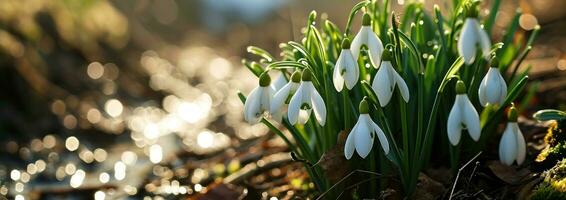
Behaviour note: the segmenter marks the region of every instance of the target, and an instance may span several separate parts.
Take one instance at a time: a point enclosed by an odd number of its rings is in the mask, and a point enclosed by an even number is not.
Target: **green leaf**
[[[362,80],[361,83],[362,88],[366,95],[369,99],[374,105],[378,106],[380,105],[377,96],[373,90],[371,86],[368,81],[364,80]]]
[[[268,63],[273,62],[273,60],[275,60],[273,56],[265,50],[255,46],[248,46],[247,51],[247,52],[252,54],[257,55],[267,60]]]
[[[371,2],[369,1],[362,1],[355,5],[350,12],[348,20],[346,26],[345,34],[348,35],[350,34],[351,27],[353,19],[354,18],[356,13],[362,8],[369,4]]]
[[[533,114],[533,118],[537,119],[539,121],[558,120],[562,120],[566,119],[566,112],[558,110],[550,109],[546,109],[544,110],[540,110]]]

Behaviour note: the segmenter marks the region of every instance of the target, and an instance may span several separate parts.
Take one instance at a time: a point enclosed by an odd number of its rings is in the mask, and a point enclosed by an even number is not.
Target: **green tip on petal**
[[[466,88],[465,84],[462,80],[458,80],[456,84],[456,89],[455,89],[457,94],[465,94],[466,92]]]
[[[261,87],[265,87],[269,86],[271,82],[271,78],[270,77],[267,73],[264,73],[260,75],[259,84]]]
[[[312,71],[311,73],[310,69],[305,69],[302,74],[302,81],[312,81]]]
[[[490,66],[494,68],[498,68],[499,66],[499,61],[495,55],[491,60],[490,62]]]
[[[388,50],[384,50],[382,54],[382,61],[390,61],[392,60],[392,56],[390,51]]]
[[[363,16],[362,21],[362,26],[370,26],[371,24],[371,16],[367,13],[366,12]]]
[[[301,79],[301,73],[299,71],[295,71],[292,75],[291,77],[291,81],[297,83],[299,83]]]
[[[368,114],[369,112],[369,105],[365,97],[360,103],[359,106],[359,110],[360,114]]]
[[[342,46],[341,44],[342,49],[350,49],[350,44],[351,44],[349,39],[348,38],[344,38],[342,42]]]
[[[508,114],[508,121],[511,122],[517,122],[518,117],[518,113],[516,108],[513,103],[509,109]]]

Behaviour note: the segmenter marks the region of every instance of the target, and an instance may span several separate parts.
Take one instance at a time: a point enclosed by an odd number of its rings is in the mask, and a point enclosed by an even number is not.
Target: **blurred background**
[[[0,4],[0,196],[10,199],[111,199],[120,198],[143,199],[176,199],[182,197],[201,199],[237,198],[243,195],[251,199],[285,199],[307,193],[313,189],[299,163],[291,162],[284,143],[269,133],[263,125],[249,125],[243,121],[242,104],[236,94],[239,89],[246,94],[257,84],[257,80],[241,63],[248,45],[259,46],[278,56],[278,43],[299,39],[309,13],[313,9],[343,29],[350,9],[357,1],[227,0],[195,0],[189,1],[167,0],[85,0],[81,1],[3,0]],[[521,32],[531,31],[538,23],[543,28],[532,50],[522,67],[532,66],[531,85],[537,89],[533,109],[556,107],[564,109],[566,81],[566,16],[566,1],[504,0],[496,24],[495,38],[500,38],[517,9],[524,11],[520,18]],[[425,7],[430,10],[436,1],[425,1]],[[393,1],[397,10],[402,2]],[[486,9],[490,2],[484,1]]]

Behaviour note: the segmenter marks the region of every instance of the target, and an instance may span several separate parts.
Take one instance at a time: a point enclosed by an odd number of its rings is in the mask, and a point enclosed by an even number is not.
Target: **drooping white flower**
[[[371,17],[367,13],[363,15],[362,26],[360,30],[354,38],[351,44],[351,51],[354,61],[358,59],[362,45],[365,45],[368,49],[371,61],[376,69],[381,59],[383,49],[383,45],[381,41],[371,27]]]
[[[478,45],[480,46],[484,59],[489,59],[490,50],[491,46],[491,42],[489,37],[485,31],[480,27],[480,24],[476,18],[472,17],[466,18],[461,32],[459,37],[457,46],[459,55],[463,57],[465,63],[469,65],[473,63],[475,59]]]
[[[333,73],[333,81],[335,89],[340,92],[343,88],[345,83],[347,89],[350,90],[357,84],[359,77],[359,69],[357,63],[352,55],[350,48],[350,44],[349,39],[345,38],[342,44],[342,50],[336,62]]]
[[[404,101],[408,102],[410,97],[408,88],[405,82],[401,76],[396,72],[391,63],[391,57],[390,52],[386,50],[387,51],[383,51],[383,59],[374,79],[372,84],[372,88],[376,94],[379,100],[380,106],[385,107],[390,101],[396,86],[399,90]]]
[[[506,83],[497,67],[496,61],[492,61],[492,65],[489,69],[486,75],[481,82],[478,92],[479,100],[482,106],[486,106],[489,104],[496,104],[501,105],[504,101],[506,97],[507,93],[507,88]]]
[[[253,124],[258,123],[262,117],[266,116],[269,112],[270,104],[272,97],[275,92],[270,85],[271,79],[267,73],[260,75],[259,86],[253,89],[249,94],[244,104],[244,118],[248,123]]]
[[[512,165],[515,161],[518,165],[522,164],[525,159],[526,155],[526,145],[525,140],[519,127],[517,123],[517,112],[514,106],[509,110],[508,116],[509,121],[504,132],[499,145],[499,156],[502,163],[508,165]]]
[[[270,108],[270,112],[275,120],[279,122],[281,121],[283,105],[288,104],[290,99],[292,96],[296,91],[300,84],[301,75],[299,71],[295,71],[291,77],[291,81],[284,85],[280,90],[275,93],[271,102]]]
[[[383,150],[387,155],[389,152],[389,144],[387,139],[384,133],[380,127],[373,121],[369,115],[369,107],[367,102],[365,99],[360,102],[360,115],[357,122],[347,137],[344,149],[344,154],[347,159],[351,159],[355,151],[363,158],[367,157],[371,151],[373,144],[375,136],[377,135]]]
[[[272,82],[271,86],[275,91],[279,91],[283,86],[287,84],[288,81],[287,80],[285,77],[283,72],[282,72],[278,74],[277,77],[274,82]]]
[[[291,124],[294,125],[298,122],[302,124],[306,123],[312,111],[314,112],[316,119],[320,125],[324,126],[326,119],[326,106],[322,98],[314,86],[312,82],[312,75],[309,69],[304,69],[302,76],[302,80],[299,87],[295,93],[292,97],[289,104],[288,111],[288,118]]]
[[[469,99],[466,93],[466,88],[463,81],[459,80],[456,85],[456,91],[457,95],[453,106],[449,114],[448,119],[447,126],[448,138],[452,145],[456,146],[459,142],[461,137],[461,133],[463,129],[466,129],[470,136],[474,141],[478,141],[481,134],[481,130],[479,116],[477,112],[472,104]]]

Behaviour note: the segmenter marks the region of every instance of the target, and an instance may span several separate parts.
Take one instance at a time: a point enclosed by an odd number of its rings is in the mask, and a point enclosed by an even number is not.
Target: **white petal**
[[[357,64],[354,60],[351,54],[351,50],[343,50],[344,54],[344,59],[341,61],[343,62],[342,66],[346,69],[346,73],[344,75],[345,83],[347,88],[350,90],[356,85],[359,79],[359,69]]]
[[[369,115],[365,116],[366,115],[360,115],[359,119],[360,121],[360,125],[356,131],[355,133],[356,135],[354,139],[355,143],[355,148],[358,153],[362,158],[366,158],[369,154],[371,151],[373,145],[373,141],[374,137],[371,135],[370,128],[369,119]]]
[[[283,73],[279,73],[279,74],[275,80],[271,85],[271,86],[275,91],[279,91],[283,86],[287,84],[287,81]]]
[[[369,49],[370,60],[373,64],[373,65],[376,69],[377,67],[381,61],[381,57],[383,50],[383,45],[381,41],[373,31],[370,27],[367,37],[368,37],[367,41],[368,51]]]
[[[344,55],[344,49],[340,54],[333,71],[333,83],[335,88],[338,92],[342,91],[344,84],[344,78],[342,74],[343,69],[344,65],[343,67],[344,61],[343,63],[344,58],[343,53]]]
[[[409,91],[407,86],[405,82],[401,76],[396,72],[394,71],[396,78],[396,84],[399,89],[400,92],[405,102],[408,102],[410,97]]]
[[[311,103],[312,109],[318,122],[321,126],[324,126],[325,125],[326,117],[326,107],[324,102],[322,98],[318,92],[314,87],[311,87]]]
[[[389,144],[387,138],[381,128],[370,118],[370,124],[372,127],[373,131],[378,137],[378,139],[385,154],[386,155],[388,154],[390,149]]]
[[[486,76],[487,77],[486,88],[486,95],[487,99],[490,104],[499,104],[500,96],[502,95],[501,92],[501,85],[499,82],[500,80],[498,76],[501,76],[498,69],[496,68],[490,68]]]
[[[516,135],[517,134],[513,133],[512,127],[509,123],[506,128],[500,141],[499,148],[499,155],[501,162],[507,165],[512,165],[514,160],[516,159],[517,153],[517,142]]]
[[[462,125],[462,111],[460,105],[458,101],[458,96],[456,96],[456,99],[452,108],[449,114],[447,122],[447,131],[449,140],[452,145],[456,146],[459,142],[461,137]]]
[[[347,137],[344,149],[344,153],[346,158],[349,159],[351,158],[354,152],[355,148],[355,133],[360,125],[360,121],[359,118],[357,122],[354,126]]]
[[[489,75],[489,70],[488,72],[484,77],[481,82],[479,86],[478,92],[478,96],[480,103],[483,107],[486,107],[488,103],[487,92],[486,93],[487,88],[487,84]]]
[[[304,91],[304,86],[305,85],[301,84],[295,93],[292,97],[289,104],[288,109],[288,116],[289,122],[293,125],[295,125],[296,124],[299,117],[299,112],[301,109],[302,102]]]
[[[469,134],[474,141],[478,141],[481,135],[481,127],[479,119],[479,116],[477,112],[468,98],[467,95],[463,94],[461,95],[457,95],[459,96],[461,100],[460,105],[463,112],[461,113],[462,115],[462,121],[466,128]]]
[[[255,87],[249,94],[244,104],[244,118],[248,123],[253,124],[258,123],[260,118],[256,116],[260,111],[261,102],[262,91],[261,87]]]
[[[515,135],[516,133],[517,147],[517,154],[516,161],[519,165],[523,163],[525,159],[526,155],[526,143],[523,135],[517,123],[516,122],[512,124],[514,131]]]
[[[260,102],[261,102],[260,108],[260,112],[267,111],[271,110],[270,109],[271,103],[271,98],[272,100],[274,93],[275,95],[275,90],[271,87],[260,87],[263,91],[262,93]]]
[[[284,86],[277,92],[275,94],[271,102],[270,111],[271,113],[275,113],[281,110],[281,108],[285,102],[287,98],[288,98],[291,91],[292,84],[296,84],[297,83],[289,82]]]
[[[476,19],[476,24],[477,37],[480,47],[481,47],[484,59],[488,60],[490,58],[491,42],[489,37],[485,31],[485,30],[482,29],[480,25]]]
[[[376,94],[378,98],[379,102],[382,107],[385,107],[389,102],[391,98],[392,94],[392,89],[393,85],[391,85],[393,77],[390,77],[390,74],[388,65],[392,65],[387,61],[384,62],[382,62],[381,66],[376,74],[376,75],[372,84],[372,88]]]
[[[476,46],[478,39],[476,28],[477,26],[477,22],[476,20],[471,18],[467,18],[464,23],[464,25],[460,34],[457,47],[458,49],[459,55],[463,57],[466,64],[470,64],[474,62],[476,54]]]
[[[357,34],[352,41],[350,47],[354,60],[357,60],[360,54],[360,49],[364,43],[365,44],[367,45],[368,31],[371,30],[371,27],[367,26],[362,26],[358,33]]]

